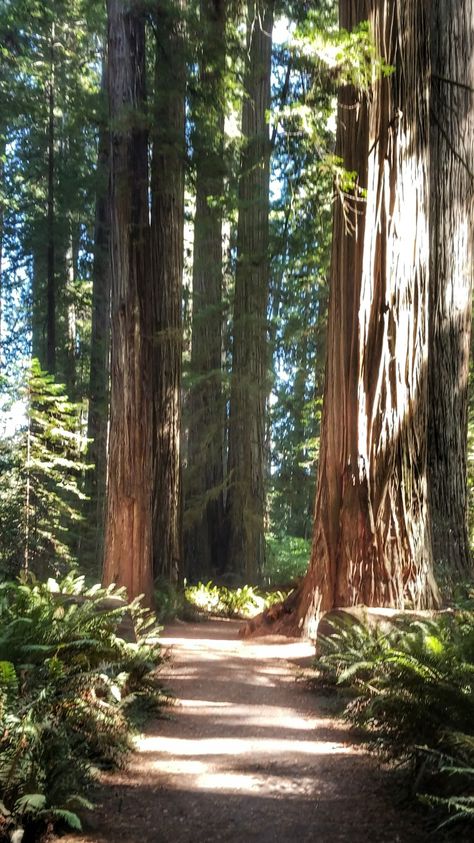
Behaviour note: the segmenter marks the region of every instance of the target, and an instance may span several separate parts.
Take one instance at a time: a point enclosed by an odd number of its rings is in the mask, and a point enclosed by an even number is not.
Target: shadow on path
[[[314,652],[308,643],[276,638],[251,641],[238,639],[238,622],[215,621],[197,624],[176,624],[166,629],[162,641],[170,657],[163,674],[176,696],[176,703],[168,712],[169,719],[154,722],[137,743],[137,750],[126,772],[105,776],[96,813],[91,816],[88,835],[65,838],[76,843],[186,843],[300,841],[367,843],[406,843],[426,840],[417,818],[396,809],[389,799],[387,776],[360,747],[355,746],[343,722],[318,712],[318,698],[302,683],[295,683],[296,666],[308,660]]]

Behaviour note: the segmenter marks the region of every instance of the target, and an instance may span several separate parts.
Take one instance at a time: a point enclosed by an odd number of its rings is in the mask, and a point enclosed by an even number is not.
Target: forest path
[[[165,629],[162,641],[171,656],[162,673],[176,697],[176,705],[168,710],[169,719],[155,721],[137,742],[137,748],[126,771],[106,775],[98,796],[98,806],[88,822],[89,833],[62,838],[73,843],[213,843],[217,841],[268,843],[272,841],[374,843],[401,843],[426,840],[419,818],[397,809],[390,801],[387,776],[361,747],[355,746],[344,723],[331,715],[331,700],[310,690],[305,682],[295,681],[303,663],[308,663],[314,650],[307,643],[280,638],[249,640],[238,639],[238,621],[213,621],[196,624],[179,623]]]

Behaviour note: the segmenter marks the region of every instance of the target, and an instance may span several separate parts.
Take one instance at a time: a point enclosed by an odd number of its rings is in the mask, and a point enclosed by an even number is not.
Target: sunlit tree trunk
[[[473,244],[474,186],[474,0],[433,0],[431,8],[432,65],[431,104],[431,232],[429,429],[428,442],[429,485],[433,528],[433,550],[439,575],[452,584],[472,576],[467,520],[467,426],[469,359],[474,261]]]
[[[180,450],[181,404],[182,302],[184,199],[185,65],[183,19],[185,0],[181,0],[173,6],[163,1],[156,4],[155,108],[152,168],[152,260],[154,280],[152,306],[154,435],[153,448],[154,491],[153,496],[154,572],[173,582],[180,580],[182,564],[182,504]]]
[[[111,286],[111,398],[105,555],[103,579],[106,584],[113,582],[126,586],[130,599],[143,592],[148,605],[152,600],[152,452],[150,352],[150,275],[148,213],[147,137],[144,127],[143,113],[145,98],[145,24],[138,5],[120,0],[108,0],[108,85],[111,123],[110,190]]]
[[[349,28],[368,15],[380,55],[396,69],[392,75],[373,82],[370,98],[347,87],[341,91],[337,148],[346,168],[359,174],[359,187],[368,189],[366,204],[360,196],[339,197],[335,206],[323,427],[311,562],[296,601],[295,625],[310,632],[322,610],[359,603],[375,606],[431,606],[438,601],[433,572],[427,484],[427,414],[428,398],[429,152],[429,27],[423,0],[368,0],[368,4],[340,2],[341,25]]]
[[[268,355],[267,336],[267,313],[269,285],[268,241],[270,144],[267,117],[270,106],[270,88],[273,16],[273,2],[249,1],[247,9],[247,63],[245,75],[242,120],[243,146],[239,187],[239,208],[233,325],[231,394],[229,428],[228,493],[228,569],[252,581],[262,572],[265,552],[264,535],[265,493],[264,488],[265,442],[265,415]]]
[[[224,125],[225,18],[225,4],[218,0],[200,0],[200,28],[203,39],[203,50],[200,60],[199,86],[194,103],[195,130],[193,147],[196,160],[196,209],[194,221],[192,340],[190,373],[191,381],[188,402],[188,456],[185,477],[185,538],[186,570],[188,577],[194,578],[210,576],[222,562],[224,412],[221,365],[222,355],[222,288],[223,278],[222,249],[222,200],[224,189],[223,141]]]

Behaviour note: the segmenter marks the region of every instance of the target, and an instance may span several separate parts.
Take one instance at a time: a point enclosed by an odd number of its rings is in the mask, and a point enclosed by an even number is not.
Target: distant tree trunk
[[[88,459],[92,467],[86,474],[86,492],[89,499],[87,508],[88,514],[88,529],[93,544],[86,549],[92,554],[94,568],[98,571],[102,569],[104,542],[104,524],[107,466],[107,443],[109,380],[110,310],[110,277],[109,248],[110,226],[109,199],[107,192],[107,185],[109,166],[109,146],[110,140],[108,131],[101,129],[99,136],[98,161],[97,170],[98,184],[95,213],[94,254],[92,300],[91,356],[90,363],[89,392],[88,435],[89,442]]]
[[[368,0],[367,4],[340,1],[340,24],[349,30],[361,19],[369,17],[379,53],[396,69],[393,75],[374,82],[370,99],[348,87],[341,91],[337,148],[347,169],[359,173],[359,186],[368,190],[366,206],[355,197],[338,200],[335,206],[324,413],[312,553],[309,570],[295,599],[297,609],[292,622],[309,632],[323,610],[361,602],[373,606],[403,606],[407,600],[415,607],[429,607],[438,601],[433,572],[427,493],[427,391],[429,237],[428,228],[429,202],[429,120],[428,107],[429,37],[424,0]]]
[[[5,215],[4,201],[2,194],[4,187],[5,170],[4,169],[4,157],[6,146],[6,141],[4,136],[0,130],[0,372],[3,365],[4,357],[2,343],[2,324],[3,302],[3,252],[4,230],[4,213]]]
[[[432,68],[431,143],[431,234],[429,430],[428,443],[429,486],[433,529],[433,550],[439,576],[453,583],[473,576],[467,527],[467,439],[469,366],[474,260],[472,223],[474,210],[474,0],[434,0],[431,6]]]
[[[153,290],[153,391],[154,423],[153,461],[154,481],[153,504],[153,545],[154,573],[175,582],[180,578],[182,565],[182,507],[180,445],[181,411],[182,301],[184,202],[185,66],[183,20],[185,0],[179,0],[172,9],[167,2],[157,2],[156,8],[155,115],[154,124],[152,169],[152,258],[154,285]]]
[[[223,276],[222,253],[222,200],[224,188],[224,143],[225,4],[220,0],[201,0],[200,28],[202,33],[203,53],[200,59],[199,90],[194,102],[194,154],[196,161],[196,209],[194,223],[191,373],[192,380],[187,404],[189,422],[187,467],[185,477],[185,547],[187,576],[195,578],[209,576],[217,570],[222,559],[223,519],[223,458],[225,413],[222,388],[222,290]]]
[[[51,27],[50,60],[50,71],[48,85],[48,132],[47,155],[48,159],[47,182],[47,255],[46,260],[47,282],[47,315],[46,368],[50,373],[54,374],[56,370],[56,289],[55,266],[55,119],[54,115],[55,101],[55,25],[53,20]]]
[[[245,75],[242,119],[243,147],[239,188],[239,211],[237,241],[237,266],[235,284],[230,415],[229,423],[228,500],[228,549],[227,568],[253,582],[263,570],[265,552],[264,537],[265,494],[264,487],[265,443],[265,415],[268,355],[267,340],[267,313],[269,286],[268,242],[269,236],[269,172],[270,144],[267,117],[271,102],[270,90],[273,14],[273,2],[249,1],[247,9],[247,66]]]
[[[120,0],[108,0],[108,84],[111,126],[110,187],[111,291],[111,402],[105,554],[103,579],[105,584],[115,582],[126,587],[130,599],[143,592],[148,605],[152,602],[153,587],[152,564],[152,498],[151,449],[152,435],[150,357],[150,311],[147,138],[143,117],[145,97],[145,21],[139,10],[141,5]]]

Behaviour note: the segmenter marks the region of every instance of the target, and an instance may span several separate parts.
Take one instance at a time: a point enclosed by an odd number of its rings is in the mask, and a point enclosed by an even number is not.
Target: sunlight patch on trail
[[[228,738],[224,737],[188,739],[160,736],[141,737],[137,741],[137,748],[142,752],[146,753],[150,752],[168,755],[189,757],[196,756],[247,756],[254,759],[259,755],[270,755],[277,758],[285,754],[292,756],[299,754],[316,755],[348,754],[354,750],[351,746],[336,742],[320,741],[302,741],[280,738],[271,739],[254,737],[250,738]]]

